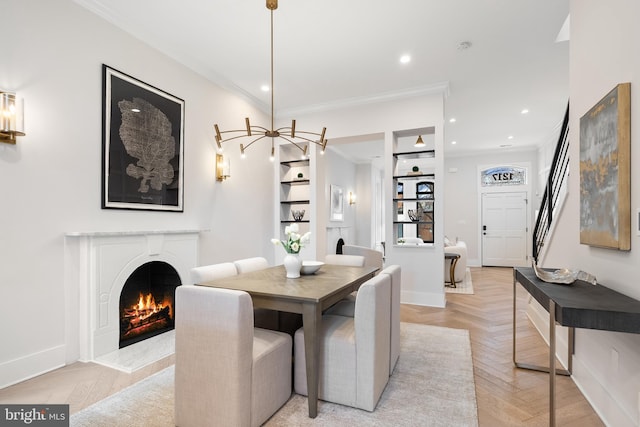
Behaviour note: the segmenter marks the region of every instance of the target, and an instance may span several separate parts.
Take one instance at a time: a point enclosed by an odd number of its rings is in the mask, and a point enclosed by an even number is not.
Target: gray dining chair
[[[175,426],[184,427],[209,425],[232,426],[260,426],[286,403],[291,394],[291,368],[292,338],[287,334],[254,327],[252,299],[246,292],[202,286],[179,286],[176,291],[175,342]]]
[[[354,317],[334,315],[323,315],[318,339],[320,344],[319,353],[319,382],[318,397],[323,400],[367,410],[373,411],[389,379],[391,278],[386,274],[380,274],[365,282],[357,293]],[[304,337],[304,329],[296,330],[294,338],[294,384],[295,392],[302,395],[307,395]]]

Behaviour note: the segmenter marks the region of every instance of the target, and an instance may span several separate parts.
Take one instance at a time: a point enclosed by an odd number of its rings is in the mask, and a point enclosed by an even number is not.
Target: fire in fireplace
[[[120,334],[119,349],[173,329],[174,329],[174,300],[176,287],[181,285],[179,275],[173,267],[165,262],[155,261],[145,264],[136,269],[126,281],[120,296]]]

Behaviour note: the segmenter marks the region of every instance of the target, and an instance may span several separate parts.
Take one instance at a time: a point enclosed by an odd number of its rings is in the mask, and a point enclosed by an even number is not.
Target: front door
[[[494,193],[483,193],[482,198],[482,266],[504,266],[508,267],[519,266],[527,266],[527,235],[528,231],[527,222],[527,192],[515,192],[511,193],[498,192]]]

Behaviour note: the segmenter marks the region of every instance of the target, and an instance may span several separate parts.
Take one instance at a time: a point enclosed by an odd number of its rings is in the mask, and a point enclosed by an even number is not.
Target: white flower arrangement
[[[299,228],[297,224],[292,224],[292,225],[285,227],[285,234],[287,237],[286,241],[274,238],[270,241],[275,245],[282,245],[286,252],[291,254],[295,254],[299,253],[300,249],[310,242],[310,237],[311,233],[309,232],[302,235],[299,234]]]

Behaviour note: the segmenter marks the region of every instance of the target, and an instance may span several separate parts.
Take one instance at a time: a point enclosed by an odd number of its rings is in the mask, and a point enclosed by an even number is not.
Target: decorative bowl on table
[[[317,261],[303,261],[300,273],[304,275],[309,275],[313,274],[319,270],[324,264],[323,262]]]

